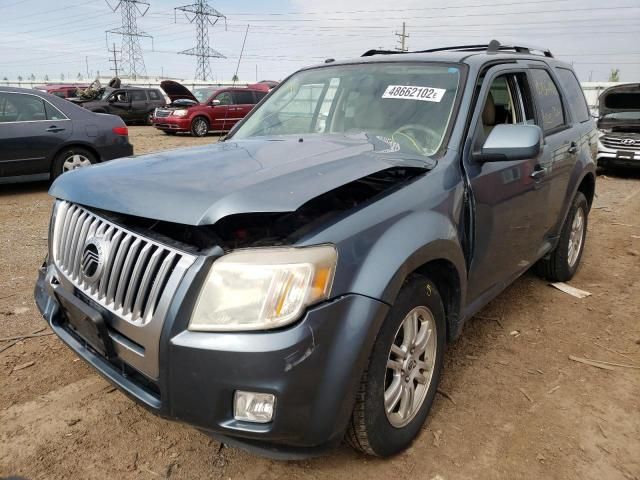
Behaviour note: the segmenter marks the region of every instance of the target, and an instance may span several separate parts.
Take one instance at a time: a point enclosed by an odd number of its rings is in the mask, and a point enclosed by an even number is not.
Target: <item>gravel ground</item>
[[[532,274],[524,275],[466,325],[462,337],[449,348],[441,388],[449,397],[439,395],[421,434],[409,451],[388,460],[366,458],[343,446],[326,456],[305,461],[285,462],[268,460],[221,445],[189,427],[159,419],[128,399],[81,361],[52,334],[21,341],[0,353],[0,477],[11,475],[42,479],[95,478],[149,479],[162,478],[269,479],[356,479],[379,480],[393,478],[448,479],[640,479],[640,274],[640,176],[599,176],[596,202],[591,214],[583,266],[571,284],[593,294],[580,300],[554,289]],[[28,334],[46,327],[33,302],[32,292],[37,268],[45,255],[48,219],[52,202],[47,193],[48,183],[27,183],[0,186],[0,337]],[[215,135],[200,139],[183,136],[169,137],[148,127],[131,127],[131,136],[137,154],[216,141]],[[569,360],[569,354],[637,368],[613,366],[610,371]],[[0,339],[0,351],[12,342]]]

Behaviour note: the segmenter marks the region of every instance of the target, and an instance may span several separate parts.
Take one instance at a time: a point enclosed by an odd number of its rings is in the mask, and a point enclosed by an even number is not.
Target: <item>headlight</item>
[[[298,319],[306,307],[329,298],[337,261],[337,253],[334,246],[295,248],[266,248],[241,250],[225,255],[214,262],[199,295],[188,328],[193,331],[235,331],[272,329],[288,324]]]
[[[172,112],[172,116],[183,117],[187,115],[188,114],[188,110],[184,109],[178,109],[180,110],[175,110]]]

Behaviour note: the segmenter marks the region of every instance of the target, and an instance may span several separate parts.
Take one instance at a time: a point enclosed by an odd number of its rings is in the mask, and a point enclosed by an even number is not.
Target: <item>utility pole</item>
[[[115,43],[113,43],[113,49],[108,50],[113,54],[113,58],[111,59],[110,57],[109,61],[113,63],[114,67],[109,69],[115,72],[115,77],[118,77],[118,62],[116,54],[117,51],[115,47]]]
[[[400,47],[396,47],[396,50],[402,52],[407,52],[408,50],[406,43],[406,39],[409,38],[409,34],[406,33],[406,26],[405,22],[403,22],[402,27],[402,33],[395,32],[395,36],[399,37],[398,42],[400,43]]]
[[[196,23],[197,29],[197,42],[196,47],[179,52],[181,54],[193,56],[197,56],[197,65],[195,79],[205,81],[212,79],[212,73],[209,58],[226,58],[223,54],[209,47],[209,38],[208,29],[209,25],[214,26],[221,18],[225,20],[226,26],[226,17],[220,12],[207,4],[206,0],[197,0],[196,3],[175,8],[174,15],[181,10],[190,23]]]
[[[86,70],[86,74],[87,74],[86,78],[88,79],[90,78],[89,71],[88,60],[88,56],[85,56]]]
[[[127,75],[134,79],[140,76],[146,75],[146,70],[140,44],[140,37],[151,38],[153,43],[153,37],[145,32],[139,31],[137,25],[137,17],[145,15],[150,7],[149,3],[142,0],[120,0],[113,6],[106,0],[107,3],[114,12],[120,9],[122,22],[122,26],[116,29],[106,31],[107,34],[110,33],[122,36],[121,61],[121,72]]]

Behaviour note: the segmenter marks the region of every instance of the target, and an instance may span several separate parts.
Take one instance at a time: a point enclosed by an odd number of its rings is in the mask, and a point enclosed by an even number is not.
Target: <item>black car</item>
[[[133,155],[133,146],[129,143],[127,127],[121,119],[115,116],[95,114],[61,98],[40,91],[18,88],[0,87],[0,177],[8,177],[41,174],[50,174],[52,179],[66,171],[108,160]]]
[[[153,114],[156,108],[166,106],[165,98],[159,89],[151,88],[127,87],[114,89],[107,86],[101,93],[100,97],[96,99],[87,101],[83,101],[79,99],[70,99],[75,103],[81,104],[86,109],[98,113],[107,113],[120,116],[126,123],[141,122],[151,125]]]

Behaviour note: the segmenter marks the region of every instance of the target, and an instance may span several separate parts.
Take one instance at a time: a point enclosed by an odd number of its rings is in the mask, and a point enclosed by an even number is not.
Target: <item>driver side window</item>
[[[231,94],[227,92],[223,92],[216,96],[215,100],[217,100],[220,102],[219,105],[231,105],[232,101]]]

